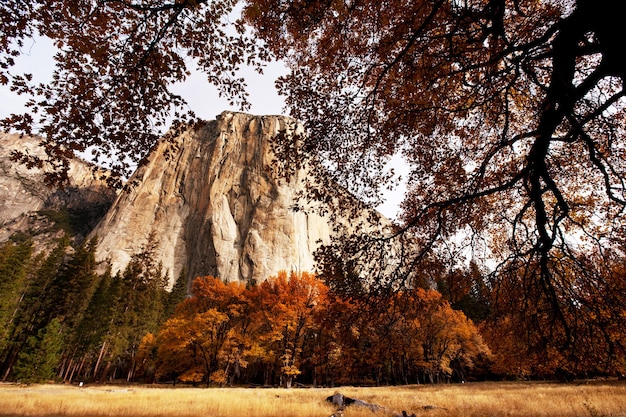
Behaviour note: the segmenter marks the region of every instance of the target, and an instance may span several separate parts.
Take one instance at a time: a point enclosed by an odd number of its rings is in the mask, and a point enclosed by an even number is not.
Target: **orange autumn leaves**
[[[291,387],[296,381],[311,384],[362,383],[404,383],[441,380],[453,377],[461,380],[477,359],[490,354],[473,323],[460,312],[453,310],[438,292],[419,289],[395,295],[384,303],[372,300],[366,303],[351,299],[344,299],[332,294],[324,283],[309,273],[282,273],[255,286],[246,287],[238,283],[225,283],[215,277],[199,277],[193,283],[191,296],[179,305],[176,312],[160,329],[157,335],[148,334],[143,339],[139,357],[144,376],[163,381],[170,380],[221,385],[250,383]]]

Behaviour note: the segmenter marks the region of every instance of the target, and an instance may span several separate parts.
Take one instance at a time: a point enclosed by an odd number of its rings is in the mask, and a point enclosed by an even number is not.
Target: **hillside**
[[[70,182],[63,188],[51,188],[45,185],[43,171],[36,168],[31,169],[10,160],[11,152],[17,149],[44,158],[44,152],[39,146],[39,138],[0,133],[0,215],[0,243],[7,241],[12,234],[23,233],[30,235],[34,238],[36,252],[50,249],[54,240],[67,233],[79,244],[107,211],[116,197],[116,193],[97,177],[105,172],[82,160],[76,158],[71,161],[69,172]]]

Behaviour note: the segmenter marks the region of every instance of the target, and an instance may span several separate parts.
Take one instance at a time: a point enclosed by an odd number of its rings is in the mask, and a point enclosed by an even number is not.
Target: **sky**
[[[284,107],[284,97],[279,95],[274,87],[274,81],[280,76],[287,73],[287,69],[280,62],[272,62],[266,67],[263,76],[249,68],[243,68],[241,75],[246,79],[251,107],[246,113],[258,115],[276,115],[285,114]],[[230,106],[227,100],[218,96],[217,89],[210,84],[203,73],[192,72],[191,76],[183,83],[176,85],[172,90],[184,97],[197,116],[206,120],[214,120],[215,116],[227,110],[236,111],[242,110],[234,106]]]
[[[251,106],[247,112],[256,115],[274,115],[285,114],[284,103],[284,97],[278,95],[274,85],[276,79],[288,71],[281,62],[272,62],[266,67],[262,76],[251,69],[245,67],[240,74],[246,78]],[[183,83],[174,86],[173,90],[185,98],[197,117],[207,120],[214,120],[217,115],[227,110],[240,111],[240,109],[229,105],[227,100],[218,96],[217,89],[210,85],[203,74],[198,72],[193,72],[191,76]],[[25,46],[22,55],[16,59],[16,64],[11,70],[13,74],[26,73],[32,73],[34,82],[46,82],[50,80],[54,63],[53,59],[54,47],[49,39],[40,38]],[[18,112],[24,107],[25,99],[11,92],[8,87],[0,85],[0,119],[13,113]],[[404,189],[401,185],[396,191],[386,193],[386,202],[376,208],[385,216],[392,219],[397,216],[399,203],[402,198]],[[391,162],[397,171],[402,169],[401,159],[396,159]]]

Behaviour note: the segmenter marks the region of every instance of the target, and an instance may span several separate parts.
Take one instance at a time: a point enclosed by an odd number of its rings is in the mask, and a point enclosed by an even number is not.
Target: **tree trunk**
[[[106,341],[104,341],[100,351],[99,356],[94,369],[93,376],[94,374],[94,380],[97,376],[98,370],[102,359],[105,352],[106,346],[107,345]]]

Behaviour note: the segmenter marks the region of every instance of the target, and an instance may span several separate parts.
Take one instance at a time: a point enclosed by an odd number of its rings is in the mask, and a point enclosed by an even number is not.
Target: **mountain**
[[[123,269],[134,255],[150,247],[169,274],[171,284],[184,270],[188,277],[212,275],[228,281],[252,282],[264,280],[281,270],[312,271],[314,267],[313,253],[321,243],[328,243],[334,231],[328,218],[306,210],[296,210],[297,196],[304,188],[307,169],[299,169],[288,179],[279,177],[272,168],[277,161],[270,145],[270,138],[283,130],[289,134],[302,133],[303,127],[290,118],[279,116],[254,116],[242,113],[224,112],[216,119],[187,130],[173,140],[160,142],[141,167],[132,176],[128,190],[120,194],[111,208],[91,234],[99,237],[97,259],[110,261],[114,272]],[[387,221],[377,214],[382,225]]]
[[[70,182],[62,189],[49,188],[44,183],[41,169],[29,169],[10,160],[11,151],[17,149],[45,158],[38,138],[0,133],[0,188],[3,197],[0,201],[0,244],[16,233],[23,233],[34,237],[36,251],[49,251],[63,234],[73,236],[75,244],[87,238],[97,238],[97,259],[104,269],[110,263],[113,273],[124,270],[133,256],[148,251],[169,275],[170,287],[184,271],[189,280],[201,275],[212,275],[228,281],[252,282],[265,280],[281,271],[314,271],[313,253],[323,243],[329,243],[336,229],[329,216],[318,213],[332,211],[321,203],[316,203],[317,210],[297,199],[311,178],[307,168],[287,167],[292,173],[288,178],[276,173],[286,166],[271,149],[271,138],[283,131],[287,136],[303,133],[303,127],[291,118],[280,116],[255,116],[227,111],[212,121],[200,123],[172,139],[160,141],[129,180],[124,190],[116,193],[99,179],[105,172],[77,158],[70,163]],[[372,210],[363,209],[362,222],[374,228],[386,227],[390,222]],[[357,221],[344,219],[343,225],[350,229]]]
[[[82,241],[107,211],[116,197],[116,192],[107,187],[104,181],[99,178],[107,173],[78,158],[71,160],[69,170],[70,182],[63,188],[52,188],[45,185],[43,171],[37,168],[31,169],[10,160],[11,152],[16,149],[45,159],[44,151],[39,145],[39,138],[0,132],[0,218],[0,243],[7,241],[15,233],[25,233],[33,236],[36,252],[46,251],[54,244],[54,240],[65,233],[74,237],[74,241]]]

